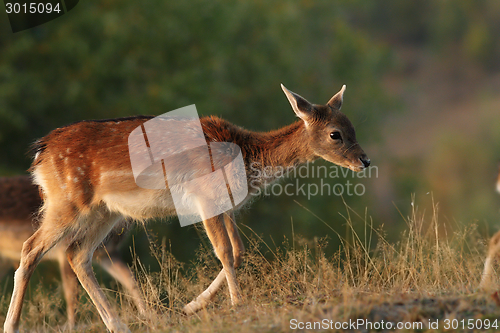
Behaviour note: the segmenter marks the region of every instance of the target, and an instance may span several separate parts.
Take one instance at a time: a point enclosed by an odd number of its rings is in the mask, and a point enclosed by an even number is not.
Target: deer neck
[[[314,160],[316,157],[308,143],[308,138],[305,126],[303,121],[298,121],[290,125],[277,130],[264,133],[251,133],[251,140],[243,140],[240,145],[244,151],[246,163],[251,169],[266,170],[290,170],[303,163]]]
[[[285,171],[290,170],[305,162],[312,161],[317,157],[311,149],[309,144],[310,140],[304,122],[301,120],[279,129],[268,132],[256,132],[245,130],[222,119],[211,116],[202,119],[202,124],[207,140],[214,142],[233,142],[241,148],[243,157],[247,170],[247,176],[260,178],[260,175],[266,174],[272,170],[281,170]],[[272,179],[264,179],[267,181]]]

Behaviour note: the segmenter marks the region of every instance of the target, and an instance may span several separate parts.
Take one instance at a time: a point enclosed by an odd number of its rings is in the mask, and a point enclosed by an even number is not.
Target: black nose
[[[363,164],[365,168],[366,168],[370,166],[370,161],[371,163],[370,159],[369,159],[365,156],[359,158],[360,160]]]

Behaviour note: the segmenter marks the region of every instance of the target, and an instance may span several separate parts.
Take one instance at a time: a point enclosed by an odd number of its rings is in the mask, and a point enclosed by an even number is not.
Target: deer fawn
[[[483,272],[482,277],[480,284],[480,289],[487,291],[488,290],[494,289],[495,285],[493,278],[494,272],[493,265],[495,258],[500,251],[500,230],[490,239],[488,250],[487,258],[486,258]],[[500,166],[499,168],[499,173],[497,177],[496,188],[500,194]]]
[[[33,185],[29,176],[17,176],[0,178],[0,257],[14,263],[20,260],[23,242],[33,235],[35,219],[42,202],[37,186]],[[116,249],[123,238],[123,231],[120,226],[118,233],[112,232],[110,238],[105,242],[106,250],[101,247],[94,253],[94,260],[126,288],[132,297],[139,311],[145,312],[145,307],[138,287],[132,273],[120,257]],[[63,289],[67,307],[68,327],[73,328],[75,324],[75,313],[78,296],[78,281],[66,258],[65,248],[57,246],[47,253],[44,259],[57,260],[60,267]]]
[[[23,245],[21,264],[15,274],[14,290],[4,326],[5,333],[17,332],[23,300],[28,282],[37,264],[44,254],[56,245],[63,246],[66,250],[67,258],[77,277],[91,298],[107,328],[112,332],[129,332],[110,305],[96,280],[91,268],[92,254],[97,246],[123,217],[141,221],[160,216],[176,215],[175,208],[169,190],[154,190],[138,187],[134,179],[127,143],[129,133],[153,117],[138,116],[111,120],[84,121],[57,129],[38,141],[35,158],[31,169],[35,182],[41,187],[45,198],[41,226]],[[362,171],[370,165],[370,161],[357,142],[353,126],[346,116],[340,112],[345,86],[324,105],[313,105],[305,99],[281,86],[299,120],[286,127],[266,133],[259,133],[248,131],[216,117],[205,117],[200,119],[206,142],[230,142],[239,146],[244,160],[247,180],[256,175],[250,169],[251,164],[263,167],[291,167],[320,158],[355,171]],[[190,314],[204,307],[226,279],[233,306],[243,300],[236,276],[235,269],[240,264],[244,246],[235,224],[233,210],[208,218],[204,206],[211,198],[201,198],[198,205],[206,232],[223,267],[219,274],[206,290],[184,308],[185,313]],[[164,160],[164,168],[176,168],[172,161]],[[248,199],[253,189],[248,188]],[[201,187],[198,192],[204,193]]]

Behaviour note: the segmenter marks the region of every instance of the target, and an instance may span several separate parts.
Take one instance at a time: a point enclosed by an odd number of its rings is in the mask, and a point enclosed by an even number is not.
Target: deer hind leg
[[[241,257],[245,250],[243,243],[237,229],[233,212],[223,213],[224,225],[225,229],[230,242],[233,258],[233,267],[236,268],[241,264]],[[215,279],[204,292],[199,295],[196,299],[192,301],[184,307],[184,312],[189,315],[198,311],[205,307],[215,295],[226,279],[226,271],[224,267]],[[233,304],[237,304],[241,298],[239,288],[235,280],[237,293],[235,296],[236,300]],[[232,300],[233,302],[233,294],[231,294]],[[235,274],[233,279],[236,280]],[[210,239],[214,245],[213,241]],[[229,285],[229,278],[228,283]]]
[[[486,258],[483,272],[481,282],[479,288],[486,291],[494,288],[496,284],[494,281],[494,270],[493,266],[495,259],[500,251],[500,230],[492,237],[489,243],[488,252],[487,258]]]
[[[105,253],[95,259],[99,264],[102,267],[115,279],[124,286],[133,300],[137,308],[142,315],[146,315],[146,306],[143,300],[143,297],[134,275],[129,268],[123,261],[118,254],[116,250],[110,250],[109,253]]]
[[[58,254],[58,259],[61,275],[63,290],[66,303],[68,322],[69,329],[72,330],[74,329],[76,321],[76,314],[75,316],[78,300],[79,285],[77,278],[70,265],[66,257],[65,251],[61,251]]]
[[[105,295],[99,285],[92,268],[92,259],[94,251],[107,235],[118,220],[117,216],[113,216],[109,213],[103,213],[101,214],[92,214],[85,219],[85,227],[82,226],[81,233],[76,235],[72,242],[67,249],[67,255],[68,261],[81,284],[91,298],[108,330],[113,333],[130,332],[126,325],[121,322],[118,316],[111,306]]]
[[[48,205],[40,228],[28,239],[24,242],[21,255],[21,261],[19,267],[16,271],[14,278],[14,289],[4,325],[4,333],[11,333],[18,332],[19,322],[24,298],[30,277],[44,254],[56,245],[59,241],[67,236],[70,231],[71,223],[75,218],[75,213],[71,208],[64,210]]]

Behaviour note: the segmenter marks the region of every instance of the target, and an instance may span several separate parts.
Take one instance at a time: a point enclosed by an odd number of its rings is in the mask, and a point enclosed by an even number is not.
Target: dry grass
[[[342,238],[342,249],[330,257],[325,256],[323,249],[328,245],[325,240],[306,241],[297,237],[276,247],[265,243],[246,226],[241,226],[250,243],[243,265],[237,272],[245,299],[243,306],[231,307],[226,288],[222,290],[207,309],[187,318],[181,312],[182,306],[199,294],[217,274],[220,266],[211,252],[200,249],[196,264],[187,270],[169,254],[164,244],[152,246],[152,251],[163,269],[158,273],[148,273],[137,258],[135,268],[150,310],[147,318],[140,317],[134,307],[120,292],[107,291],[122,319],[136,332],[268,332],[291,331],[290,320],[295,319],[300,322],[317,322],[325,319],[341,322],[362,318],[374,322],[422,322],[425,331],[429,321],[439,319],[439,331],[444,330],[444,319],[500,319],[500,308],[490,295],[477,292],[485,251],[485,242],[478,234],[474,226],[460,228],[446,239],[438,237],[440,227],[436,211],[426,215],[414,209],[410,217],[404,219],[407,227],[396,244],[389,244],[384,235],[384,230],[372,228],[370,220],[348,209],[345,219],[350,231],[349,236]],[[43,290],[37,290],[34,297],[25,304],[21,328],[30,332],[59,332],[65,330],[65,321],[60,294],[50,294]],[[79,330],[87,332],[104,332],[104,327],[91,303],[83,296],[79,310]],[[10,294],[0,298],[1,322],[4,318]],[[361,233],[354,232],[353,223],[365,225]],[[266,259],[263,252],[271,253],[272,259]]]

